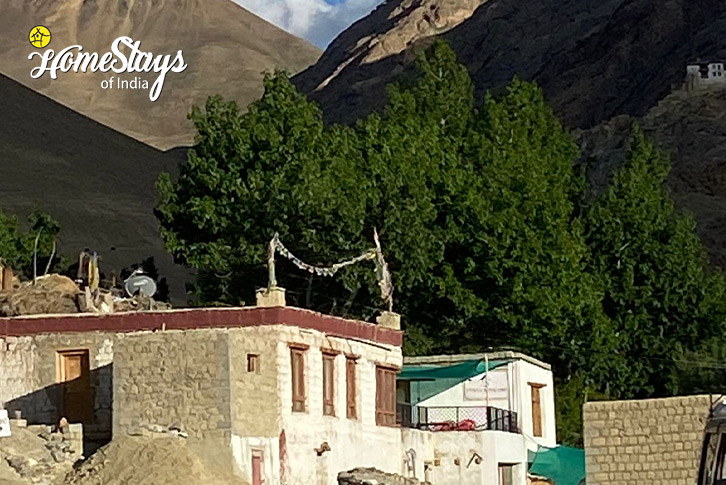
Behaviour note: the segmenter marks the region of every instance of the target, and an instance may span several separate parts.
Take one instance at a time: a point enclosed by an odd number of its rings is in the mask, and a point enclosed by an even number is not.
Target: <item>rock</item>
[[[148,424],[144,426],[147,430],[148,430],[153,433],[159,433],[157,434],[167,433],[168,429],[168,428],[158,424]]]
[[[130,436],[148,436],[149,432],[147,428],[141,427],[130,427],[126,429],[126,434]]]
[[[26,458],[19,456],[10,456],[5,458],[10,467],[14,469],[16,473],[22,476],[26,476],[28,472],[28,461]]]
[[[383,472],[374,468],[358,468],[345,472],[338,473],[338,485],[420,485],[420,482],[414,479],[408,478],[395,474],[391,474]]]
[[[53,459],[56,463],[59,463],[65,461],[66,457],[66,456],[65,452],[61,449],[54,449],[52,450],[51,451],[51,455]]]
[[[170,425],[169,425],[168,429],[171,431],[172,430],[176,430],[181,431],[182,429],[181,424],[177,422],[175,422]]]
[[[507,1],[437,0],[389,0],[351,26],[334,40],[317,63],[294,78],[295,85],[321,105],[328,121],[349,123],[383,106],[386,86],[412,63],[419,52],[437,38],[447,40],[470,71],[479,100],[485,91],[502,89],[516,75],[540,84],[557,114],[571,127],[588,128],[621,114],[641,116],[685,79],[685,63],[694,57],[719,58],[724,56],[726,41],[722,34],[726,21],[726,3],[671,0],[655,4],[650,0],[582,0],[577,2],[516,0]]]

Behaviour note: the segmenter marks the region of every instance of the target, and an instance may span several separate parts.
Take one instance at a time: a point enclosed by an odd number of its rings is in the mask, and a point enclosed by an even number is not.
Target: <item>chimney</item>
[[[383,311],[376,319],[377,324],[382,327],[397,330],[401,330],[401,318],[399,314],[393,312],[387,311]]]
[[[256,305],[259,307],[282,307],[286,306],[285,289],[277,286],[275,286],[268,288],[261,288],[256,291]]]

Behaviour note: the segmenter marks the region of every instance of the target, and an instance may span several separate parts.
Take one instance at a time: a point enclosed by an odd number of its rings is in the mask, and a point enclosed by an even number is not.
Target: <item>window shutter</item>
[[[334,355],[327,354],[323,354],[323,415],[335,416],[334,401],[334,383],[335,379],[334,374]]]
[[[356,383],[356,361],[352,358],[346,358],[346,390],[347,412],[347,418],[352,419],[357,419],[357,406]]]
[[[388,426],[392,426],[396,424],[396,413],[395,409],[396,405],[395,401],[396,373],[393,369],[382,367],[377,367],[376,374],[376,421],[378,425]]]
[[[292,399],[293,411],[298,412],[304,412],[306,404],[305,378],[304,359],[304,351],[299,349],[291,348],[291,363],[292,385]]]

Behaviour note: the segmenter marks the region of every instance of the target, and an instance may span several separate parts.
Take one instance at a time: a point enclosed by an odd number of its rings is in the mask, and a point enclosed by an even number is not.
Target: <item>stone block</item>
[[[256,305],[259,307],[282,307],[286,306],[285,289],[280,287],[274,287],[270,288],[261,288],[256,291]]]
[[[383,311],[376,319],[377,324],[382,327],[397,330],[401,330],[401,318],[399,314],[393,312]]]
[[[13,428],[26,428],[27,426],[27,420],[25,419],[10,419],[11,430]]]

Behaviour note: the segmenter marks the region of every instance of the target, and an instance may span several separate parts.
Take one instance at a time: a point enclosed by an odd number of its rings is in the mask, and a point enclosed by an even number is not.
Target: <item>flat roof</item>
[[[498,351],[494,352],[470,354],[436,355],[430,356],[404,357],[404,365],[409,366],[424,366],[451,365],[473,360],[483,360],[487,358],[492,361],[495,360],[519,360],[527,362],[540,367],[546,370],[551,370],[551,365],[523,353],[512,351]]]
[[[16,337],[55,333],[71,333],[94,332],[127,333],[141,331],[166,330],[188,330],[214,328],[234,328],[273,325],[286,325],[315,330],[338,337],[364,340],[392,346],[401,346],[403,338],[401,331],[383,327],[367,322],[326,315],[309,310],[293,307],[237,307],[233,308],[199,308],[156,311],[101,314],[78,314],[38,315],[0,318],[0,337]]]

